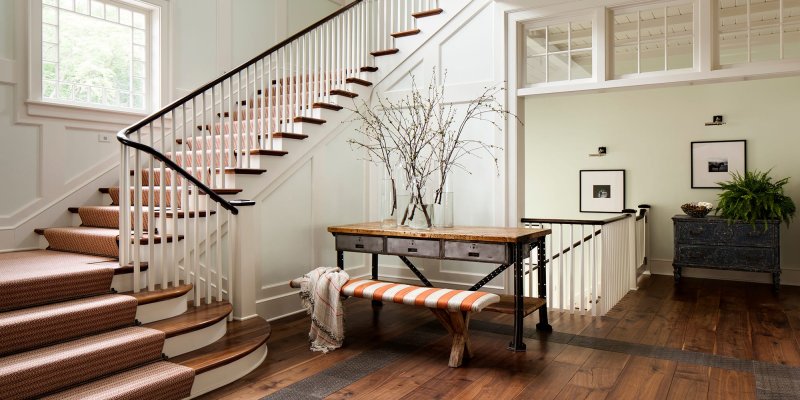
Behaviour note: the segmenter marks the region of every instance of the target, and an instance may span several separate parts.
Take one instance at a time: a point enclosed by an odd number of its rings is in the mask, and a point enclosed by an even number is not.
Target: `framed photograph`
[[[726,141],[700,141],[691,143],[691,188],[719,188],[718,182],[730,180],[732,172],[742,173],[746,172],[746,140],[730,140]]]
[[[619,213],[625,208],[625,170],[580,170],[579,174],[580,200],[580,212],[596,212]]]

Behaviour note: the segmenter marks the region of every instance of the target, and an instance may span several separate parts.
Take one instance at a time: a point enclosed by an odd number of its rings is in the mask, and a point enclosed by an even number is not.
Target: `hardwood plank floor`
[[[346,302],[347,337],[344,348],[325,354],[308,351],[308,316],[300,315],[272,322],[273,332],[269,344],[269,354],[264,364],[242,379],[201,397],[205,399],[256,399],[295,388],[315,388],[309,398],[348,399],[659,399],[729,399],[800,398],[800,393],[770,382],[800,382],[800,288],[784,286],[779,296],[770,292],[770,285],[685,278],[676,287],[669,276],[653,276],[642,281],[639,290],[631,292],[604,317],[594,317],[555,310],[548,314],[555,333],[550,335],[533,332],[539,313],[534,313],[525,320],[527,352],[514,353],[506,350],[511,331],[511,315],[484,312],[474,315],[470,333],[475,355],[460,368],[447,368],[450,339],[428,310],[387,303],[378,313],[371,309],[370,302],[351,299]],[[357,359],[374,360],[375,366],[359,366],[354,373],[352,362]],[[393,351],[391,360],[384,359],[387,349]],[[769,373],[780,373],[776,379],[767,379]]]

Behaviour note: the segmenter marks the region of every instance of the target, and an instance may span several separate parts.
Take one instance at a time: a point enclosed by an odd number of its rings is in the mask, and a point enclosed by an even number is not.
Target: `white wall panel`
[[[493,79],[493,61],[492,56],[494,47],[500,43],[494,43],[493,36],[493,10],[491,4],[487,4],[481,11],[451,34],[448,39],[440,44],[441,62],[442,69],[447,71],[447,84],[453,84],[481,82]]]
[[[34,126],[16,125],[11,122],[14,106],[14,96],[13,86],[0,85],[0,187],[4,188],[3,193],[0,197],[0,216],[12,215],[17,210],[33,201],[39,196],[38,187],[40,168],[40,128]]]
[[[274,23],[265,23],[276,15],[276,5],[274,1],[252,0],[237,0],[232,2],[232,36],[232,67],[238,66],[264,51],[277,41],[278,37]]]
[[[119,157],[119,148],[118,143],[115,138],[117,132],[109,131],[92,131],[69,129],[63,131],[64,168],[61,172],[63,175],[63,182],[69,183],[87,173],[106,163],[111,158],[115,159]],[[97,139],[100,134],[109,136],[110,142],[101,142]]]
[[[11,0],[0,1],[0,58],[14,59],[15,51],[14,47],[15,45],[14,40],[15,36],[14,32],[15,28],[14,16],[15,2]]]
[[[259,198],[256,205],[258,209],[261,245],[258,249],[262,287],[281,283],[286,284],[289,280],[297,277],[297,271],[307,271],[313,260],[310,246],[313,234],[311,204],[312,206],[312,162],[308,162],[275,190],[264,198]]]

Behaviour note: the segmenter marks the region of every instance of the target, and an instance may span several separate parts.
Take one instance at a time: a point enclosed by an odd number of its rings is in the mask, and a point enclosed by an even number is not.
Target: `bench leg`
[[[466,353],[467,358],[471,358],[473,354],[471,343],[468,334],[468,327],[470,316],[470,312],[450,312],[438,309],[431,309],[432,312],[453,337],[450,356],[448,365],[455,368],[461,366],[463,359]]]

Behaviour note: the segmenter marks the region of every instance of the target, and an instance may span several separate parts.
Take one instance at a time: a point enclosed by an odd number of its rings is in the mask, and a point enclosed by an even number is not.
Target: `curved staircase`
[[[359,0],[233,71],[117,135],[123,144],[119,187],[102,188],[105,204],[72,206],[73,226],[36,229],[47,243],[47,250],[0,254],[0,398],[178,399],[200,395],[244,376],[265,360],[271,328],[261,316],[234,322],[242,305],[233,288],[248,277],[233,276],[238,267],[236,211],[251,204],[231,201],[235,195],[259,193],[281,168],[285,169],[348,117],[347,106],[354,107],[353,99],[370,94],[374,83],[401,61],[381,62],[405,51],[394,42],[421,34],[414,20],[441,15],[439,7],[419,9],[418,5],[436,5],[436,1]],[[390,18],[386,5],[391,5],[406,16],[384,26],[377,18]],[[334,59],[304,68],[299,61],[321,56]],[[305,49],[309,43],[336,46],[339,50]],[[370,36],[346,35],[348,28]],[[357,16],[373,18],[360,24]]]

